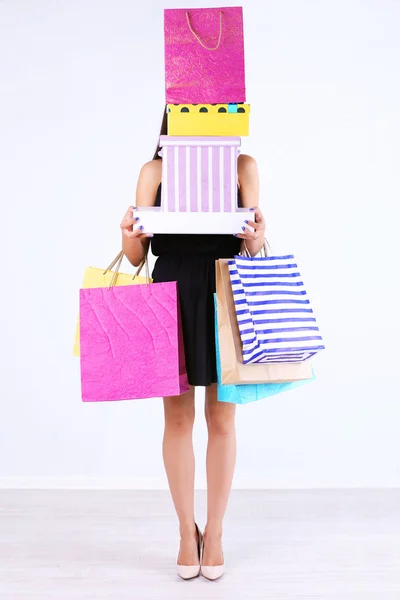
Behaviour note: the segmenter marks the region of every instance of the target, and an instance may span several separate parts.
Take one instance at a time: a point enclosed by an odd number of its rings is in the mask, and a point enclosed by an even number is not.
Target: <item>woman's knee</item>
[[[205,414],[206,421],[209,433],[220,435],[229,435],[235,427],[235,405],[231,403],[218,402],[216,389],[210,389],[206,395]]]
[[[164,405],[165,427],[177,434],[183,435],[192,431],[194,423],[194,399],[190,393],[188,397],[182,396],[164,398]]]

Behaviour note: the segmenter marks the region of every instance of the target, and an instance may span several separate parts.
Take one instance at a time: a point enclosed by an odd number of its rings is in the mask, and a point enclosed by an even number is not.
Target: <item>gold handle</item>
[[[189,17],[189,13],[190,12],[186,11],[186,15],[188,26],[191,32],[195,38],[196,38],[203,48],[210,51],[214,51],[218,49],[220,45],[222,36],[222,10],[220,10],[220,29],[219,36],[217,44],[214,48],[212,48],[205,46],[198,36],[194,31],[191,25]]]
[[[136,272],[135,273],[132,278],[133,280],[138,276],[139,276],[142,269],[145,264],[145,259],[143,259],[141,263],[139,265]]]
[[[125,253],[121,250],[114,260],[110,264],[103,273],[104,276],[108,271],[111,271],[115,265],[115,269],[108,289],[110,290],[116,283],[120,267]],[[150,273],[148,261],[148,251],[147,251],[144,258],[138,267],[132,278],[133,281],[139,275],[143,268],[143,266],[146,266],[146,284],[149,285],[150,283]]]
[[[120,259],[123,254],[123,252],[122,249],[116,257],[105,270],[103,273],[103,276],[107,271],[112,270],[112,269]]]
[[[134,275],[132,279],[134,280],[138,275],[139,277],[144,265],[146,268],[146,284],[149,285],[150,281],[150,274],[148,258],[148,252],[146,252],[144,259],[143,259]]]

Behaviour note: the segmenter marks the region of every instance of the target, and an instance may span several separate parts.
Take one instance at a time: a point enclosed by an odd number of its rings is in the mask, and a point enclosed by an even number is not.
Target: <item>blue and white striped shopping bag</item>
[[[256,363],[299,362],[307,360],[325,348],[297,265],[293,255],[255,258],[238,256],[228,262],[236,311],[243,348],[243,364]]]

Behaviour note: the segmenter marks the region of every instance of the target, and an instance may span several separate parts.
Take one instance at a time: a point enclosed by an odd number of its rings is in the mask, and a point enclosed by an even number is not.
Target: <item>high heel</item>
[[[203,544],[203,536],[199,529],[197,523],[195,523],[197,538],[197,546],[199,561],[199,563],[195,565],[183,565],[177,564],[177,572],[180,577],[185,580],[197,577],[200,573],[201,557],[201,552]]]
[[[215,580],[222,576],[225,570],[224,557],[222,549],[221,548],[223,558],[223,562],[221,565],[209,566],[201,564],[200,571],[202,575],[206,578],[210,580]],[[201,555],[203,556],[204,550],[204,535],[203,539]]]

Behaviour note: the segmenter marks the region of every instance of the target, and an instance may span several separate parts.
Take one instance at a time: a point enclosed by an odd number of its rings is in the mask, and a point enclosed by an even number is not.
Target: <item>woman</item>
[[[172,497],[179,521],[180,533],[180,547],[177,563],[178,574],[186,580],[201,574],[210,579],[217,579],[225,571],[222,544],[222,524],[229,497],[236,459],[235,404],[219,402],[217,398],[213,295],[215,291],[215,259],[231,258],[240,252],[242,240],[246,240],[247,249],[255,256],[263,246],[265,223],[258,205],[259,197],[259,183],[257,165],[254,159],[247,155],[238,155],[238,206],[254,209],[254,220],[247,224],[254,229],[254,233],[244,226],[236,235],[150,235],[132,227],[139,222],[133,206],[129,207],[121,224],[123,251],[132,265],[138,266],[146,254],[151,239],[151,250],[157,259],[153,273],[153,282],[178,281],[187,372],[191,390],[184,395],[164,398],[165,429],[163,439],[163,458]],[[205,415],[208,431],[208,441],[206,462],[207,474],[207,524],[202,535],[194,519],[194,477],[195,467],[192,440],[194,417],[194,390],[196,386],[206,386]],[[160,206],[161,193],[162,159],[158,156],[159,146],[152,160],[142,167],[137,184],[136,206]],[[167,134],[167,121],[165,113],[160,134]]]

